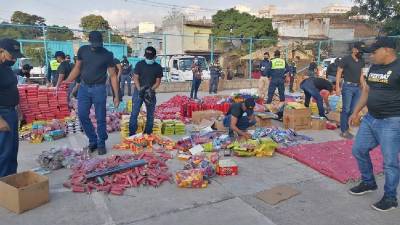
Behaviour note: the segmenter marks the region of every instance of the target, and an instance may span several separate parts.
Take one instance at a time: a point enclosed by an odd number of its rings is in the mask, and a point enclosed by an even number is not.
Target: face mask
[[[265,61],[268,61],[270,59],[268,58],[264,58]]]
[[[3,65],[11,67],[12,66],[17,62],[12,60],[11,60],[7,60],[1,64],[3,64]]]
[[[154,59],[150,60],[151,59],[145,59],[146,64],[150,65],[153,64],[154,64],[155,60]]]

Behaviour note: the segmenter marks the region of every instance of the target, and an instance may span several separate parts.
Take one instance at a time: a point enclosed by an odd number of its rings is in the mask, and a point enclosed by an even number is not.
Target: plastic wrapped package
[[[175,176],[178,187],[185,188],[206,188],[208,185],[208,181],[205,181],[203,177],[204,177],[204,173],[202,169],[191,169],[189,170],[180,170],[176,171],[176,176]]]

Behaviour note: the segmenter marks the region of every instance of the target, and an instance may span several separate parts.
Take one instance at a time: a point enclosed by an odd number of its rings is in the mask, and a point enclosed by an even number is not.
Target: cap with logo
[[[90,42],[92,47],[102,47],[103,45],[103,39],[102,34],[98,31],[91,31],[89,34],[89,42]]]
[[[366,52],[371,53],[375,51],[380,48],[387,48],[396,49],[397,47],[397,41],[395,38],[391,37],[381,36],[382,37],[377,37],[376,41],[369,47],[365,49]]]
[[[0,39],[0,48],[2,48],[9,52],[15,59],[17,58],[21,58],[26,57],[21,53],[20,48],[20,43],[13,39],[6,38],[4,39]]]
[[[357,42],[353,44],[352,47],[353,48],[360,50],[358,51],[363,51],[366,47],[365,43],[363,42]]]

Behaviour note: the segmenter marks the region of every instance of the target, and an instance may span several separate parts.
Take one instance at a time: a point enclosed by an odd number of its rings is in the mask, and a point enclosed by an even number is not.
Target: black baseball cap
[[[58,51],[56,52],[55,53],[55,58],[60,57],[65,58],[65,53],[62,51]]]
[[[0,48],[2,48],[9,52],[12,56],[13,58],[18,59],[16,58],[21,58],[26,57],[21,53],[20,48],[20,43],[13,39],[6,38],[4,39],[0,39]]]
[[[358,49],[360,51],[364,51],[366,47],[366,46],[364,42],[356,42],[352,44],[352,48]]]
[[[245,105],[247,109],[251,110],[254,109],[255,105],[255,101],[254,98],[247,98],[244,102]]]
[[[32,66],[28,64],[24,64],[22,68],[24,70],[30,70],[34,68]]]
[[[387,48],[396,49],[397,47],[396,39],[392,37],[380,36],[382,37],[377,37],[375,43],[374,43],[369,47],[364,50],[369,53],[373,53],[375,51],[380,48]]]
[[[96,47],[102,47],[103,45],[103,39],[102,34],[98,31],[91,31],[89,34],[89,41],[91,44],[91,46]]]
[[[145,53],[144,55],[146,59],[154,59],[156,56],[156,49],[153,47],[150,46],[145,49]]]

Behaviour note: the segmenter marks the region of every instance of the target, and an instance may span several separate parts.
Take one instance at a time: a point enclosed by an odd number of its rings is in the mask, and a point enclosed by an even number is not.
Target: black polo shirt
[[[77,55],[79,61],[81,61],[81,79],[84,83],[89,84],[105,84],[107,79],[107,68],[115,66],[114,61],[113,53],[109,52],[109,51],[102,47],[96,50],[97,51],[92,50],[91,45],[86,45],[79,48]]]
[[[360,78],[362,70],[365,65],[365,61],[362,59],[357,60],[359,61],[355,61],[353,57],[350,55],[343,58],[342,59],[339,63],[338,67],[342,68],[343,69],[343,73],[344,81],[347,82],[355,83],[359,84],[360,82]]]
[[[156,83],[156,79],[158,78],[162,78],[163,76],[163,71],[161,65],[155,62],[152,64],[147,64],[144,59],[136,64],[134,71],[134,75],[135,74],[139,76],[139,83],[141,87],[151,87]]]
[[[14,107],[15,106],[19,104],[19,95],[17,87],[18,81],[16,76],[12,70],[11,67],[0,64],[0,106]]]
[[[72,68],[71,64],[66,61],[62,61],[57,70],[58,75],[59,74],[63,74],[64,76],[64,80],[66,80],[67,79],[69,75],[72,70]]]
[[[371,115],[375,118],[380,119],[391,117],[400,117],[400,58],[390,64],[386,65],[372,65],[370,69],[366,78],[367,83],[369,87],[369,92],[367,104],[368,110]]]

